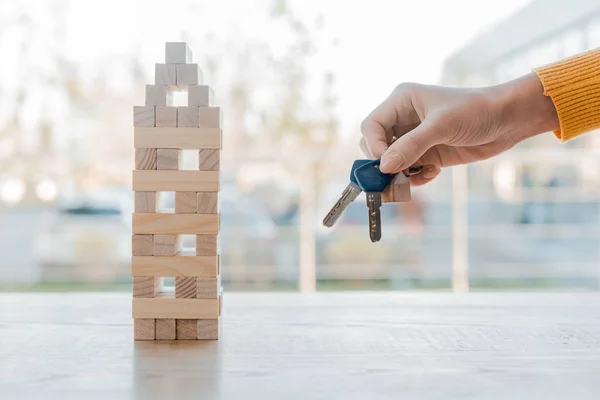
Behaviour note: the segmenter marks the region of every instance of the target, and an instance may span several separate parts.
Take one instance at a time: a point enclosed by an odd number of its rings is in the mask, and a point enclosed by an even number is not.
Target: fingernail
[[[435,177],[436,176],[436,172],[434,167],[430,167],[424,170],[423,175],[426,179],[431,179]]]
[[[391,173],[396,171],[403,163],[403,159],[401,155],[395,152],[386,153],[382,160],[380,167],[381,172],[386,173]]]

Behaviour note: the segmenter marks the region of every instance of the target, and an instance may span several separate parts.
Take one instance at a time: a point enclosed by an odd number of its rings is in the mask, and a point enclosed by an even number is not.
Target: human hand
[[[429,182],[437,176],[443,167],[474,162],[492,157],[509,149],[522,140],[535,135],[557,129],[559,125],[555,108],[550,98],[544,96],[542,84],[535,74],[530,74],[516,80],[494,87],[467,89],[411,84],[400,84],[385,101],[369,114],[362,124],[361,148],[368,158],[382,158],[381,171],[387,173],[396,173],[414,165],[423,165],[423,171],[410,177],[411,184],[420,185]]]

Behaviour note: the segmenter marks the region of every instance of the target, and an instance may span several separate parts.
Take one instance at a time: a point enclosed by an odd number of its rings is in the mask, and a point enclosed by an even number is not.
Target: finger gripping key
[[[343,192],[340,198],[324,218],[323,225],[327,227],[331,227],[333,226],[350,203],[352,203],[361,192],[361,190],[354,175],[356,169],[365,164],[370,162],[370,160],[355,160],[350,171],[350,182]]]
[[[380,160],[374,160],[359,167],[354,173],[360,189],[366,192],[366,204],[368,209],[369,229],[369,235],[372,242],[378,242],[381,238],[381,221],[380,208],[382,204],[381,197],[381,193],[389,183],[394,175],[390,174],[384,174],[379,169]]]

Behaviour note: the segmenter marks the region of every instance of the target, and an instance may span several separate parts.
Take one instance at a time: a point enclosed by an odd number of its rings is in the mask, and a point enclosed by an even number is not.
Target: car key
[[[327,227],[332,227],[336,222],[344,211],[356,198],[362,191],[359,186],[354,175],[355,170],[361,166],[372,161],[370,160],[363,159],[359,160],[355,160],[352,166],[350,174],[350,182],[343,192],[340,198],[325,217],[322,224]]]
[[[376,242],[380,240],[382,235],[381,228],[381,218],[380,209],[382,204],[381,193],[393,178],[394,174],[384,174],[379,170],[380,160],[374,160],[366,163],[355,170],[354,173],[356,180],[360,189],[366,193],[366,203],[368,210],[369,235],[372,242]]]

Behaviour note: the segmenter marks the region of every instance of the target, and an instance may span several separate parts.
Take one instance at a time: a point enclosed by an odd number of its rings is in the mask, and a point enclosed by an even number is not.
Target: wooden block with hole
[[[133,323],[134,329],[134,340],[155,340],[155,319],[142,319],[136,318]]]
[[[188,106],[208,107],[212,105],[212,99],[214,95],[212,89],[207,85],[188,85]]]
[[[392,181],[384,190],[381,195],[383,203],[391,203],[406,202],[411,200],[411,196],[410,185],[408,178],[401,172],[394,177]]]
[[[171,319],[162,318],[155,320],[155,340],[176,340],[176,319]]]
[[[157,106],[155,109],[155,125],[157,128],[172,127],[177,127],[177,107],[171,106]],[[161,143],[153,143],[155,140],[151,137],[144,137],[148,142],[159,147],[164,147],[159,145]],[[156,131],[155,129],[151,131]]]
[[[180,170],[180,149],[157,149],[157,157],[156,170]]]
[[[181,89],[186,89],[190,85],[202,85],[203,81],[203,75],[202,71],[197,64],[193,63],[187,64],[177,64],[177,86]]]
[[[197,208],[198,196],[198,192],[175,192],[175,213],[196,213]]]
[[[218,171],[220,168],[220,150],[214,149],[199,149],[199,171]]]
[[[218,213],[218,192],[198,192],[196,198],[197,203],[195,208],[195,212],[199,214],[214,214]]]
[[[157,170],[157,149],[153,148],[144,148],[142,149],[135,149],[135,168],[138,170]]]
[[[180,246],[180,239],[179,235],[171,235],[155,234],[154,237],[154,248],[153,250],[154,256],[173,256],[177,254],[179,250]]]
[[[218,240],[216,235],[196,235],[196,256],[216,256],[218,253]]]
[[[135,256],[153,256],[153,248],[154,244],[153,243],[154,239],[152,234],[133,234],[132,237],[132,254]]]
[[[183,42],[167,42],[165,45],[165,63],[183,64],[192,62],[192,53],[187,43]]]
[[[134,106],[133,117],[134,123],[134,127],[155,127],[155,106]]]

